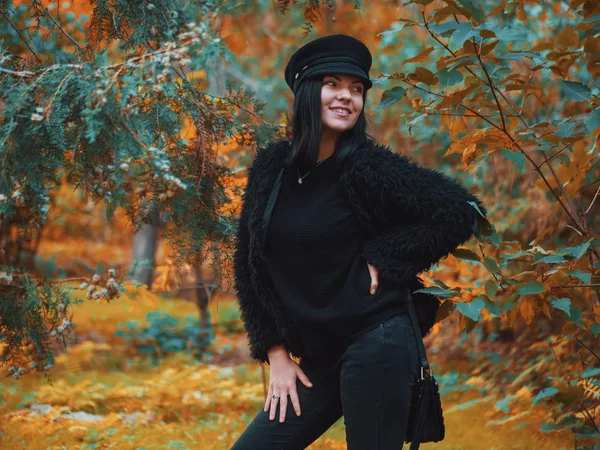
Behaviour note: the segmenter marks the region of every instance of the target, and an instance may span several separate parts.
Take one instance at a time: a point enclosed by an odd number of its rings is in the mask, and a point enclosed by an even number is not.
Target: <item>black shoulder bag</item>
[[[429,365],[411,293],[407,289],[408,309],[418,346],[418,353],[421,364],[420,377],[414,386],[413,391],[408,423],[405,442],[411,442],[410,450],[418,450],[420,443],[443,441],[445,434],[445,428],[438,383],[435,379]]]

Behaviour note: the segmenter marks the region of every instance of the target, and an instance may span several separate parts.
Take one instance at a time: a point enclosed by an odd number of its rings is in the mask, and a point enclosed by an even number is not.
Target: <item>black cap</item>
[[[319,38],[305,44],[292,55],[285,69],[285,81],[295,94],[301,82],[306,78],[338,73],[342,74],[353,75],[360,78],[365,84],[365,91],[372,87],[372,83],[369,77],[369,72],[372,62],[372,57],[366,45],[359,40],[351,36],[339,34]]]

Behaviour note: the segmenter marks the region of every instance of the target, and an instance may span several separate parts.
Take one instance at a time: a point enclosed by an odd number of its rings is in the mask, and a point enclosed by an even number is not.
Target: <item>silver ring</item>
[[[280,397],[275,395],[274,393],[272,396],[272,398],[280,398]]]

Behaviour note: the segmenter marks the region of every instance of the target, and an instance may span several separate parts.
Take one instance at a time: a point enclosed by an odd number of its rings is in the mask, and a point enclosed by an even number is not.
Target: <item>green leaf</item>
[[[493,317],[498,318],[502,317],[502,312],[499,307],[498,303],[495,302],[490,300],[486,297],[481,297],[483,300],[485,304],[485,308],[490,312]]]
[[[581,258],[589,248],[591,243],[591,240],[583,243],[577,246],[573,247],[568,247],[561,250],[558,254],[560,255],[572,257],[568,259],[575,260]]]
[[[543,256],[538,259],[537,260],[537,256],[540,254],[536,254],[536,260],[535,264],[542,263],[552,264],[556,264],[566,262],[565,258],[563,256],[559,255],[551,255]]]
[[[522,285],[515,291],[515,295],[530,295],[537,294],[545,292],[547,288],[545,284],[541,282],[533,282],[531,283],[527,283]]]
[[[435,295],[444,298],[449,298],[457,295],[457,292],[453,290],[448,290],[441,288],[437,286],[429,286],[431,287],[420,288],[412,293],[425,293]]]
[[[560,310],[564,312],[570,317],[571,315],[571,302],[569,298],[559,298],[561,299],[553,300],[551,303],[553,307]]]
[[[478,321],[481,311],[485,305],[485,303],[482,298],[478,298],[468,303],[464,302],[460,302],[456,304],[456,308],[464,315],[475,321]]]
[[[450,289],[447,285],[440,280],[436,279],[438,278],[433,278],[433,282],[439,286],[445,289]]]
[[[391,89],[387,90],[383,93],[382,98],[377,108],[377,109],[381,109],[386,108],[400,100],[404,96],[406,92],[405,88],[400,87],[396,87]]]
[[[484,16],[484,12],[479,5],[471,0],[456,0],[462,6],[479,22],[481,22]]]
[[[548,422],[543,422],[540,427],[540,431],[547,433],[549,433],[562,428],[554,423]]]
[[[574,133],[579,124],[573,121],[567,119],[561,123],[559,128],[554,134],[559,137],[567,138],[568,137],[573,136],[577,133]]]
[[[391,29],[389,29],[377,34],[378,36],[382,36],[382,39],[379,45],[379,48],[382,49],[392,44],[397,44],[397,34],[402,31],[405,26],[407,26],[407,22],[394,22]]]
[[[522,257],[529,257],[533,256],[529,252],[525,251],[521,251],[511,254],[504,254],[500,256],[501,259],[508,260],[508,261]]]
[[[536,395],[536,396],[533,401],[533,405],[535,405],[542,399],[551,397],[555,395],[559,392],[557,388],[555,387],[551,387],[543,389]]]
[[[594,336],[595,337],[599,336],[600,334],[600,323],[599,323],[596,322],[591,325],[590,330]]]
[[[591,112],[586,115],[583,119],[583,121],[589,133],[593,134],[596,129],[600,126],[600,107],[595,109]]]
[[[526,36],[522,31],[517,30],[513,28],[506,27],[496,33],[496,37],[501,41],[507,42],[512,41],[520,41],[525,40]]]
[[[499,56],[500,59],[507,60],[522,60],[526,57],[535,58],[540,58],[542,57],[538,54],[530,52],[525,51],[523,52],[509,52],[506,54]]]
[[[517,174],[524,174],[526,171],[524,167],[526,162],[526,159],[523,153],[519,152],[514,152],[507,149],[503,149],[500,153],[506,158],[512,162],[516,165],[518,169]]]
[[[562,89],[564,98],[569,100],[578,101],[583,101],[590,100],[593,96],[589,87],[578,82],[574,82],[563,80],[559,80],[559,83]]]
[[[509,408],[510,404],[510,401],[512,397],[510,394],[505,396],[505,397],[501,399],[495,404],[495,408],[504,412],[504,413],[508,413]]]
[[[480,256],[471,250],[464,248],[457,248],[453,253],[452,251],[453,256],[465,260],[480,262],[481,262]]]
[[[473,28],[469,22],[463,22],[458,25],[456,29],[452,35],[451,40],[458,48],[461,48],[466,40],[471,36],[473,32]]]
[[[571,320],[580,327],[580,328],[585,329],[585,327],[581,321],[582,313],[580,308],[576,306],[571,306]]]
[[[429,28],[433,33],[438,34],[442,34],[452,30],[456,29],[458,25],[457,23],[452,21],[453,22],[446,22],[438,24],[431,24],[430,23]]]
[[[512,310],[515,306],[516,304],[516,300],[518,296],[514,294],[504,298],[504,302],[501,306],[501,310],[504,312]]]
[[[485,286],[485,291],[487,296],[490,300],[494,299],[498,291],[499,287],[498,283],[494,280],[490,280],[492,279],[486,281]]]
[[[500,271],[499,267],[496,261],[493,258],[487,257],[484,262],[484,266],[489,271],[493,273],[498,274]]]
[[[482,212],[478,206],[476,202],[471,201],[467,201],[467,203],[474,207],[479,213],[481,217],[485,217],[485,216]]]
[[[600,22],[600,13],[596,13],[596,14],[582,21],[582,23],[587,23]]]
[[[598,375],[600,375],[600,367],[588,367],[587,369],[582,372],[581,377],[583,378],[594,377]]]
[[[591,280],[591,273],[586,272],[579,270],[573,270],[566,272],[570,275],[575,277],[579,279],[585,284],[590,284]]]
[[[454,85],[463,81],[464,81],[463,74],[458,70],[448,70],[448,68],[443,68],[445,69],[440,70],[435,74],[438,78],[440,80],[440,84],[445,87]]]

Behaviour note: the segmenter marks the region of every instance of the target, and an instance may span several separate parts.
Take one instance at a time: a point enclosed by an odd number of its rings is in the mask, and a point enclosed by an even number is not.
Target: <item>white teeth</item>
[[[336,112],[342,113],[345,114],[349,114],[349,111],[342,109],[336,108],[331,109]]]

